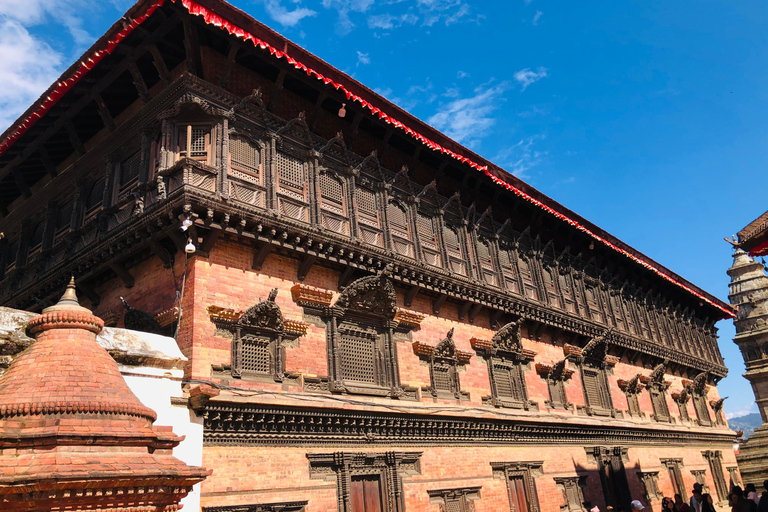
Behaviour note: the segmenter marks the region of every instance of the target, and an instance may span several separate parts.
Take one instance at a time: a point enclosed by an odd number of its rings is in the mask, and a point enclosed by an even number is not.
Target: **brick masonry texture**
[[[308,500],[307,512],[336,510],[336,483],[310,478],[307,454],[331,451],[362,452],[421,451],[421,474],[404,478],[403,487],[407,511],[438,510],[438,505],[430,504],[427,490],[481,486],[481,498],[474,502],[477,512],[510,510],[505,481],[493,477],[490,462],[544,461],[541,475],[535,479],[541,511],[556,512],[565,503],[553,479],[559,477],[587,476],[586,501],[603,506],[603,498],[596,464],[589,464],[584,446],[482,446],[368,447],[338,445],[333,447],[279,447],[204,446],[204,466],[215,472],[202,486],[202,506],[216,506]],[[187,277],[178,343],[189,360],[186,377],[249,390],[272,391],[275,395],[227,398],[223,395],[214,399],[256,403],[278,400],[281,393],[302,393],[300,386],[223,377],[211,367],[231,364],[231,339],[217,331],[206,309],[212,305],[244,311],[269,295],[273,287],[278,289],[276,301],[286,319],[305,320],[303,308],[293,302],[290,290],[297,282],[298,261],[274,253],[267,257],[260,271],[251,270],[252,249],[221,236],[207,258],[195,255],[186,264]],[[497,410],[482,404],[481,398],[491,393],[486,362],[470,347],[471,337],[490,339],[494,334],[485,311],[471,324],[459,321],[457,306],[446,303],[438,317],[433,314],[431,299],[419,294],[408,308],[426,316],[419,326],[397,345],[401,384],[419,388],[430,385],[429,366],[413,353],[412,341],[436,346],[453,327],[456,348],[473,354],[469,363],[460,368],[461,389],[469,393],[470,401],[435,399],[424,394],[419,403],[399,402],[410,407],[456,406],[459,414],[494,416]],[[716,446],[630,446],[628,451],[627,478],[633,498],[643,499],[643,487],[635,472],[659,471],[658,488],[664,496],[674,494],[668,470],[662,466],[660,459],[683,458],[683,478],[688,494],[695,480],[692,470],[705,470],[707,482],[714,496],[716,486],[702,451],[712,449],[722,450],[724,471],[736,465],[729,443]],[[649,393],[643,390],[638,397],[644,418],[629,417],[626,397],[616,382],[631,379],[637,374],[650,375],[651,369],[632,364],[625,358],[615,365],[608,378],[615,409],[625,412],[622,420],[603,420],[605,425],[640,426],[696,432],[729,432],[725,426],[701,427],[680,421],[678,407],[670,395],[683,389],[681,377],[665,375],[671,383],[665,397],[674,425],[655,423]],[[523,346],[538,353],[524,375],[530,399],[538,403],[539,411],[501,410],[504,414],[554,419],[566,426],[585,419],[573,410],[550,410],[544,404],[549,397],[547,384],[535,370],[536,362],[553,363],[563,359],[564,338],[552,339],[548,330],[536,341],[523,327]],[[104,285],[101,312],[117,307],[117,295],[124,294],[131,304],[154,314],[170,307],[174,297],[173,279],[156,258],[142,264],[134,290],[121,290],[118,281]],[[306,335],[286,345],[286,371],[311,377],[328,375],[325,328],[310,324]],[[338,297],[338,272],[315,265],[302,283],[331,291]],[[565,384],[567,399],[576,406],[586,404],[578,369]],[[390,406],[399,403],[388,398],[350,396],[358,402]],[[178,254],[175,269],[177,279],[184,273],[183,260]],[[719,398],[713,385],[708,391],[708,401]],[[690,400],[687,412],[692,419],[697,417]],[[660,500],[650,502],[651,510],[660,510]],[[403,307],[403,290],[398,290],[398,306]],[[350,405],[346,408],[370,408],[362,405]]]

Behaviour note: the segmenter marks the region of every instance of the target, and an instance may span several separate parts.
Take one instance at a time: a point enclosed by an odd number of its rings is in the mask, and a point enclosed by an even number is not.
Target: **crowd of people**
[[[763,484],[765,491],[759,496],[755,485],[750,483],[743,489],[739,486],[733,486],[727,500],[730,507],[730,512],[768,512],[768,479]],[[664,497],[662,501],[662,512],[716,512],[712,496],[708,493],[704,493],[702,484],[695,482],[690,500],[686,503],[680,494],[675,494],[674,498]],[[632,512],[641,512],[647,509],[640,500],[633,500],[630,506]],[[601,512],[599,507],[595,506],[589,512]],[[606,512],[614,512],[613,507],[609,506]]]

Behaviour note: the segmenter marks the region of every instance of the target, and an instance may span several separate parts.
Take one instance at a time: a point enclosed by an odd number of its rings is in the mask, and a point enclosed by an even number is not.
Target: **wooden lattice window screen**
[[[663,422],[670,422],[670,415],[664,391],[655,386],[649,389],[653,409],[656,421]]]
[[[337,233],[346,235],[349,233],[348,226],[346,204],[342,182],[326,173],[320,174],[318,182],[319,188],[321,216],[321,223],[323,227]]]
[[[611,406],[611,402],[608,394],[609,392],[603,370],[589,367],[583,367],[582,376],[586,400],[588,405],[596,412],[610,411]]]
[[[570,276],[566,274],[562,274],[558,272],[558,277],[559,285],[560,289],[565,301],[564,309],[571,313],[575,313],[576,309],[576,303],[573,297],[573,288]]]
[[[178,127],[178,154],[180,158],[187,157],[200,162],[209,163],[210,150],[211,146],[211,130],[209,126],[182,125]]]
[[[522,402],[526,400],[523,377],[520,365],[502,358],[493,358],[492,362],[494,385],[496,396],[502,400],[506,399],[519,402]]]
[[[413,245],[411,241],[410,231],[408,223],[408,219],[406,211],[396,203],[390,202],[387,208],[387,218],[392,239],[393,249],[399,254],[410,258],[414,257]]]
[[[547,380],[550,397],[550,405],[554,408],[566,408],[568,403],[563,380],[551,378]]]
[[[241,355],[241,373],[263,374],[267,374],[271,373],[270,339],[266,337],[256,336],[246,336],[242,338]]]
[[[72,213],[73,209],[73,201],[70,201],[61,207],[58,212],[56,218],[55,234],[57,237],[62,235],[69,230],[71,222]]]
[[[500,249],[499,254],[500,265],[506,289],[516,294],[520,293],[518,281],[512,256],[508,250],[504,249]]]
[[[550,305],[558,308],[562,308],[561,300],[557,288],[557,284],[558,272],[556,268],[550,266],[543,268],[542,274],[544,281],[544,287],[548,296],[548,300]]]
[[[340,347],[341,375],[344,380],[376,384],[376,345],[375,340],[362,337],[343,335],[341,339]]]
[[[694,393],[693,398],[694,407],[700,424],[705,426],[709,426],[712,422],[706,402],[706,396]]]
[[[141,164],[141,151],[137,151],[120,163],[119,190],[121,194],[129,189],[138,182]]]
[[[491,286],[498,286],[498,280],[490,246],[490,242],[483,240],[479,240],[477,244],[477,256],[478,262],[484,281]]]
[[[641,412],[638,395],[635,393],[628,393],[627,395],[628,411],[630,415],[636,417],[641,416]]]
[[[454,229],[448,226],[443,226],[443,237],[448,259],[450,270],[458,274],[467,275],[466,262],[458,232]]]
[[[230,173],[233,170],[247,173],[246,176],[235,175],[245,181],[260,184],[260,157],[259,148],[245,139],[240,137],[232,137],[229,141],[229,151],[231,167]]]
[[[85,211],[86,217],[90,217],[102,206],[105,184],[105,178],[101,178],[97,179],[91,188],[85,202]]]
[[[538,288],[536,285],[529,260],[525,257],[520,257],[518,260],[518,266],[525,291],[525,296],[530,299],[539,300],[539,295]]]
[[[367,244],[380,247],[383,246],[379,213],[376,200],[376,194],[372,191],[365,188],[359,187],[355,189],[356,216],[362,241]]]
[[[301,160],[286,154],[278,152],[275,161],[275,166],[277,171],[278,195],[278,201],[280,213],[294,219],[306,222],[308,221],[307,190],[307,185],[305,165]]]
[[[431,266],[440,267],[442,266],[440,253],[433,220],[434,219],[420,212],[417,215],[417,230],[422,251],[424,261]]]

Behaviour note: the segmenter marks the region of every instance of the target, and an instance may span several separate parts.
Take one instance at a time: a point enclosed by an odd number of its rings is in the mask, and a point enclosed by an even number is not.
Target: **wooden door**
[[[364,475],[362,476],[353,476],[351,483],[351,496],[352,512],[383,512],[381,496],[381,480],[379,475]]]
[[[517,476],[510,476],[508,488],[510,501],[512,512],[530,512],[529,504],[525,486],[525,480],[523,475]]]

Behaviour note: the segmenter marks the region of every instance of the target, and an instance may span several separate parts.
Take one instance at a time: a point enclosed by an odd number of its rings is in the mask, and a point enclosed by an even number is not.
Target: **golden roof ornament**
[[[57,304],[44,309],[42,313],[46,313],[58,311],[71,311],[82,312],[92,314],[92,311],[80,305],[76,292],[75,279],[73,275],[64,293],[59,300]]]

